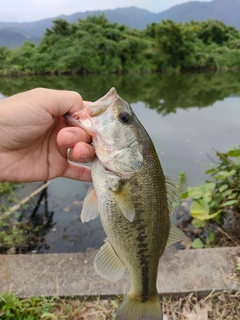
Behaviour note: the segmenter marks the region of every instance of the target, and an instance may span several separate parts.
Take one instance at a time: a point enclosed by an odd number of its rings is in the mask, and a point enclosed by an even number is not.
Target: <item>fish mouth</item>
[[[115,88],[114,87],[110,89],[106,95],[94,102],[89,105],[85,108],[80,111],[73,113],[74,114],[66,113],[64,116],[65,120],[71,125],[76,126],[81,126],[81,122],[85,120],[90,118],[97,117],[103,114],[114,101],[119,97]]]
[[[113,87],[108,91],[106,95],[105,95],[101,98],[91,104],[84,109],[89,117],[95,117],[99,116],[104,113],[107,109],[118,97],[118,95],[116,89]]]
[[[75,126],[79,126],[79,122],[74,116],[74,114],[67,113],[63,115],[64,118],[69,125]]]

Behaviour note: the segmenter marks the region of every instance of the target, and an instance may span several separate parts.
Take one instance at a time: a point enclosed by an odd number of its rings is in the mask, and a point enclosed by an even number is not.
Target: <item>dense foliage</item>
[[[176,23],[167,19],[158,24],[154,23],[150,25],[143,31],[132,29],[126,26],[109,22],[103,15],[90,17],[85,20],[80,20],[76,23],[72,24],[62,19],[55,20],[52,29],[47,29],[43,38],[38,47],[28,41],[18,48],[14,50],[4,47],[0,47],[0,73],[7,75],[24,73],[28,74],[53,73],[61,74],[66,73],[109,73],[150,72],[162,71],[172,69],[176,70],[205,68],[212,69],[240,69],[240,33],[233,27],[229,27],[218,21],[211,21],[183,23]]]
[[[190,209],[192,217],[194,218],[192,222],[195,227],[202,227],[206,225],[207,221],[213,219],[219,223],[223,215],[227,213],[230,208],[237,214],[240,215],[240,146],[237,147],[231,149],[225,153],[216,152],[219,162],[217,167],[209,169],[206,173],[211,175],[211,180],[204,184],[202,184],[196,187],[190,187],[182,194],[181,199],[189,197],[193,199]]]
[[[190,213],[192,218],[191,223],[198,232],[194,232],[200,237],[196,237],[192,244],[193,247],[198,248],[208,245],[215,239],[215,233],[219,225],[223,230],[228,224],[224,224],[229,220],[229,226],[227,228],[223,233],[227,232],[227,237],[233,240],[231,237],[235,238],[234,244],[237,244],[239,240],[240,220],[240,146],[237,146],[224,153],[216,152],[218,159],[218,165],[205,172],[212,177],[204,184],[201,184],[195,187],[188,187],[187,190],[182,193],[180,201],[191,198]],[[180,180],[180,185],[183,186],[187,182],[183,173]],[[208,231],[212,229],[214,232]]]

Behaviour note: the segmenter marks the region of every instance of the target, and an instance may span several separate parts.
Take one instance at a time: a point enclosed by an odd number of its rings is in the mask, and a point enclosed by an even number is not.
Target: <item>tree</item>
[[[60,18],[53,21],[54,24],[52,28],[52,32],[58,34],[62,35],[63,36],[69,35],[71,31],[71,25],[65,20]],[[49,31],[48,32],[49,34]],[[51,35],[51,32],[50,33]]]
[[[162,23],[155,26],[155,34],[156,40],[159,50],[159,55],[165,55],[165,67],[180,68],[185,67],[187,59],[194,53],[195,47],[196,36],[194,32],[194,26],[188,25],[190,26],[185,25],[182,23],[176,23],[170,20],[163,20]],[[160,59],[161,63],[162,61],[161,57]]]

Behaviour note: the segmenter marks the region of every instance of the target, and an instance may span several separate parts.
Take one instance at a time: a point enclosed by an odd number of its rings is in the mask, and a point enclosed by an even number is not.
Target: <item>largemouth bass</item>
[[[105,244],[101,247],[95,259],[95,270],[103,277],[111,281],[119,280],[123,275],[126,267],[128,271],[132,282],[130,291],[121,304],[116,314],[116,320],[159,320],[163,318],[160,301],[156,286],[159,259],[167,246],[183,239],[184,235],[180,230],[171,225],[169,215],[169,202],[173,201],[175,195],[174,186],[171,181],[165,178],[160,162],[151,139],[127,102],[121,98],[113,87],[106,95],[81,111],[71,115],[65,115],[66,120],[72,125],[84,128],[91,135],[97,158],[91,163],[93,186],[89,191],[84,201],[81,218],[84,223],[100,215],[101,221],[107,237]]]

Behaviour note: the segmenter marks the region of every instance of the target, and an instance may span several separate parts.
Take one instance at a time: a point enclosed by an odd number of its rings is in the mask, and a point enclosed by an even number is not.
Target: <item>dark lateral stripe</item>
[[[140,218],[139,214],[135,219],[136,226],[137,232],[138,230],[138,235],[136,236],[138,253],[137,251],[140,260],[141,274],[141,279],[138,280],[141,281],[142,290],[141,299],[142,303],[148,301],[149,293],[149,257],[147,251],[148,244],[146,242],[145,223],[144,219]]]
[[[148,265],[147,265],[145,260],[145,264],[142,268],[142,301],[143,303],[147,301],[148,300],[149,292],[149,272],[148,274],[149,269]]]

